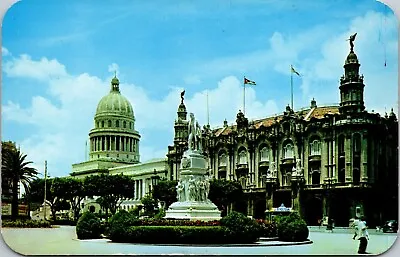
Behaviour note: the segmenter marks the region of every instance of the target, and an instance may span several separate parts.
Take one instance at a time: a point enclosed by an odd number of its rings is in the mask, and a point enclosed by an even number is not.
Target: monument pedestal
[[[206,176],[206,162],[204,157],[200,151],[193,150],[189,150],[184,153],[181,163],[180,178],[177,187],[177,191],[178,201],[173,203],[166,212],[165,219],[176,219],[199,220],[207,221],[208,220],[219,220],[221,217],[221,211],[218,210],[217,206],[208,199],[209,188],[210,186],[208,176]]]

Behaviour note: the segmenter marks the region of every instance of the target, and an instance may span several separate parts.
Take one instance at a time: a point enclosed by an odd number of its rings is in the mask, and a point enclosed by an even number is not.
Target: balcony
[[[309,162],[321,162],[321,155],[310,155],[308,159],[309,159]]]
[[[269,165],[269,160],[263,160],[259,162],[259,167],[268,167]]]
[[[281,160],[281,164],[284,165],[290,165],[294,164],[294,157],[289,157],[291,158],[282,158]]]

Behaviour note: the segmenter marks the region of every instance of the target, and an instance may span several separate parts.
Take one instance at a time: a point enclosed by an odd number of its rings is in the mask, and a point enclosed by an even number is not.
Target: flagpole
[[[243,113],[245,116],[245,84],[246,86],[245,82],[245,78],[244,76],[243,83]]]
[[[291,71],[290,69],[291,77],[291,108],[293,111],[293,72],[292,70],[293,68],[291,64]]]

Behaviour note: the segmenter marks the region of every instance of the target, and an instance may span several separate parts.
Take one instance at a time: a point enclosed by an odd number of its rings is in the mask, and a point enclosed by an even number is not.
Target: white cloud
[[[11,54],[7,48],[3,47],[2,46],[1,52],[3,56],[7,56]]]
[[[59,78],[67,75],[67,73],[64,65],[60,64],[57,60],[48,60],[47,58],[43,58],[38,61],[33,61],[29,55],[24,54],[17,58],[13,58],[13,60],[6,61],[4,65],[4,70],[6,74],[10,77],[21,77],[37,79],[41,80],[45,80],[55,78]]]

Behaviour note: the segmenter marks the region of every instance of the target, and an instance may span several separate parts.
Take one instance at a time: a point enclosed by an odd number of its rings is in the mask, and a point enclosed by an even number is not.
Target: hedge
[[[206,227],[208,226],[131,226],[124,229],[124,233],[118,234],[114,234],[110,239],[115,242],[145,243],[160,244],[185,244],[189,243],[204,244],[227,243],[229,238],[228,239],[229,232],[226,227],[218,226]]]
[[[3,220],[2,223],[2,227],[8,227],[27,228],[51,228],[51,224],[49,221],[39,220],[19,220],[13,221],[7,220]]]
[[[219,221],[199,221],[177,220],[159,220],[151,219],[139,220],[132,214],[125,211],[120,211],[110,219],[108,232],[107,234],[112,241],[119,242],[144,243],[171,243],[182,244],[186,243],[209,244],[234,243],[251,243],[257,241],[258,238],[267,234],[274,234],[269,230],[275,228],[266,223],[262,225],[255,220],[249,218],[240,213],[233,212],[223,218]]]

